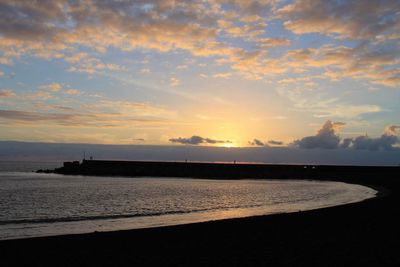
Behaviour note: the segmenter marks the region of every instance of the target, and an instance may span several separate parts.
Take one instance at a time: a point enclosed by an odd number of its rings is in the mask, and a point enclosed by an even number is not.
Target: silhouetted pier
[[[380,177],[398,177],[400,173],[400,167],[396,166],[391,167],[373,166],[341,166],[319,165],[289,165],[238,163],[215,163],[193,162],[167,162],[145,161],[125,161],[103,160],[83,160],[82,163],[76,161],[72,162],[65,162],[63,167],[55,169],[53,173],[75,175],[110,176],[142,177],[144,176],[167,177],[186,177],[216,179],[303,179],[332,180],[350,182],[374,183]]]

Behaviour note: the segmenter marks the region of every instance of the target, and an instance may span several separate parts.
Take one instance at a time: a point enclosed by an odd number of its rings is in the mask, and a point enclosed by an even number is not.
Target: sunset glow
[[[229,143],[222,145],[222,146],[226,148],[239,147],[237,144],[233,143]]]
[[[26,1],[1,1],[0,14],[0,140],[77,143],[161,145],[188,145],[230,147],[262,146],[275,147],[336,148],[398,149],[399,143],[397,136],[400,123],[400,29],[400,1],[368,1],[368,6],[362,1],[259,0],[243,1],[218,0],[202,1],[77,1],[57,0],[45,3]]]

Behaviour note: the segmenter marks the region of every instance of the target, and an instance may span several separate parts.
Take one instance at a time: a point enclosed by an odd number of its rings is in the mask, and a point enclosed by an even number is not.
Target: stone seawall
[[[212,163],[190,162],[161,162],[139,161],[90,160],[83,160],[82,163],[64,163],[63,167],[54,170],[54,173],[76,175],[109,176],[116,176],[139,177],[147,176],[166,177],[186,177],[216,179],[244,179],[248,178],[255,179],[304,179],[333,180],[358,183],[359,182],[365,183],[369,181],[372,183],[381,177],[392,177],[393,179],[400,178],[400,167],[350,166],[306,165],[285,165],[230,163]]]

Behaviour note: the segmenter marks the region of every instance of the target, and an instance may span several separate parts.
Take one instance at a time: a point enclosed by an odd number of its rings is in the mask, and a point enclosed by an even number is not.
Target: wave
[[[47,218],[25,219],[12,220],[8,220],[0,221],[0,225],[18,224],[34,224],[57,223],[68,222],[91,221],[103,220],[116,219],[125,219],[141,217],[157,216],[170,215],[175,215],[201,212],[222,210],[242,208],[253,208],[263,206],[261,205],[245,205],[241,206],[224,207],[216,208],[208,208],[191,210],[177,211],[152,212],[136,214],[124,214],[88,216],[75,216],[69,217]]]

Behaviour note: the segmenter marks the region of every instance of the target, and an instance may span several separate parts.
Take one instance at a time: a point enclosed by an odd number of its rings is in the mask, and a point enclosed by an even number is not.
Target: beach
[[[378,197],[357,203],[309,211],[234,219],[156,228],[60,236],[0,241],[2,265],[7,266],[150,266],[362,266],[400,266],[399,250],[400,246],[400,212],[398,208],[399,196],[399,184],[396,172],[391,171],[381,176],[348,174],[333,180],[350,181],[373,187],[379,191]]]

